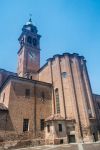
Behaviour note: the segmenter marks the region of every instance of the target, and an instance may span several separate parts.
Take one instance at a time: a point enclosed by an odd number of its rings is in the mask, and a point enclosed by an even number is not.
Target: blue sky
[[[19,48],[18,38],[21,33],[22,26],[26,23],[29,18],[29,14],[32,13],[33,24],[37,26],[39,32],[42,36],[41,41],[41,66],[45,63],[47,58],[51,57],[55,54],[58,53],[62,54],[64,52],[69,52],[71,53],[76,52],[80,54],[80,55],[84,55],[87,61],[87,65],[92,86],[93,92],[100,94],[100,82],[99,78],[100,72],[100,66],[99,68],[100,62],[100,0],[4,0],[0,2],[0,67],[8,70],[16,72],[17,60],[17,52]]]

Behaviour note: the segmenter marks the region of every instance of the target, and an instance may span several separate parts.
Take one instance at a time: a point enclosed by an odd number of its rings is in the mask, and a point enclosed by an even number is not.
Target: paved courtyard
[[[100,150],[100,143],[92,143],[90,144],[69,144],[55,145],[50,145],[40,146],[25,148],[20,148],[15,150]]]
[[[39,146],[35,147],[25,148],[19,149],[22,150],[78,150],[78,146],[76,144],[74,145],[62,144],[64,145],[51,145]],[[18,148],[17,150],[19,150]]]

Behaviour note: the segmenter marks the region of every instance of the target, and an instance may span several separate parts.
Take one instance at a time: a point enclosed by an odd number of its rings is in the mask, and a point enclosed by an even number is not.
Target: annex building
[[[31,19],[22,27],[22,32],[19,38],[20,47],[18,51],[18,62],[17,73],[10,72],[0,68],[0,139],[6,140],[17,139],[37,139],[44,140],[46,144],[70,143],[73,142],[90,142],[100,140],[100,96],[92,93],[91,86],[86,65],[86,61],[84,57],[80,56],[76,53],[71,54],[69,53],[64,53],[61,55],[57,54],[47,60],[46,64],[40,68],[40,39],[41,37],[38,33],[37,27],[33,25]]]

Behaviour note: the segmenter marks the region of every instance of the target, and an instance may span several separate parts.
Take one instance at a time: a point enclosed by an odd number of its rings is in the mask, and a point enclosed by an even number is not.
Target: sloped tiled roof
[[[0,92],[1,92],[3,88],[8,82],[8,81],[13,79],[19,81],[27,82],[32,83],[36,83],[47,86],[52,87],[52,84],[50,83],[37,80],[33,80],[26,78],[17,76],[9,75],[3,84],[0,88]]]
[[[45,119],[45,121],[46,121],[59,120],[66,120],[59,114],[54,114]]]
[[[4,111],[3,110],[5,111],[9,109],[2,103],[0,103],[0,110]]]

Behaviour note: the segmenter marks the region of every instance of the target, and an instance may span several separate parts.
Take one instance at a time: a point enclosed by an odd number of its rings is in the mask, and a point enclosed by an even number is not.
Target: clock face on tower
[[[29,58],[35,60],[36,59],[36,55],[31,51],[29,53]]]

